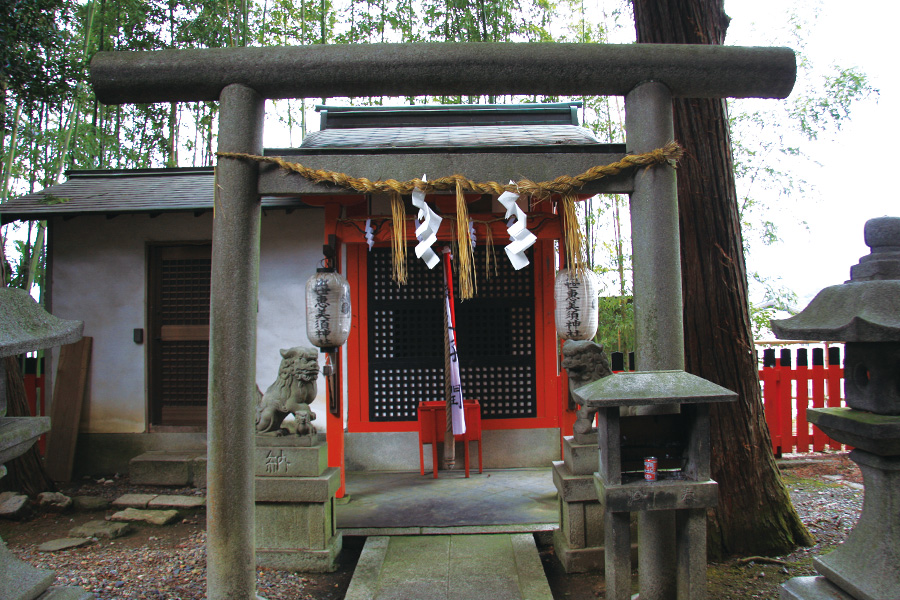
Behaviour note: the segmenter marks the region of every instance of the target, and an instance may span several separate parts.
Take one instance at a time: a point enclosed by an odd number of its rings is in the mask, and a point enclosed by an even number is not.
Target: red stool
[[[444,441],[446,428],[446,403],[442,401],[428,401],[419,403],[418,412],[418,438],[420,465],[420,474],[424,475],[424,444],[432,444],[433,477],[438,479],[438,458],[437,445]],[[466,424],[466,434],[454,436],[455,441],[464,441],[464,453],[465,477],[469,478],[470,462],[469,442],[477,442],[478,450],[479,473],[483,472],[481,434],[481,416],[480,405],[477,400],[463,400]]]

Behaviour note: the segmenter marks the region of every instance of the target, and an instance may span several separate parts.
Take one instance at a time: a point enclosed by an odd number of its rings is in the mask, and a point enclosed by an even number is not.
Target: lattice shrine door
[[[206,428],[206,416],[209,344],[209,319],[211,263],[211,243],[206,242],[194,244],[168,245],[150,245],[149,250],[148,284],[149,414],[151,426],[172,426]]]
[[[553,242],[539,242],[530,253],[532,265],[515,272],[500,245],[494,249],[498,272],[489,280],[485,275],[485,246],[476,246],[475,259],[478,270],[476,296],[468,301],[456,301],[457,337],[464,397],[481,402],[483,430],[558,427],[556,393],[556,347],[552,312]],[[441,268],[429,270],[408,247],[408,284],[399,286],[391,280],[391,248],[375,246],[370,252],[364,245],[349,245],[348,262],[354,297],[363,300],[358,312],[359,322],[349,344],[350,373],[348,431],[415,431],[418,403],[444,399],[443,281]]]

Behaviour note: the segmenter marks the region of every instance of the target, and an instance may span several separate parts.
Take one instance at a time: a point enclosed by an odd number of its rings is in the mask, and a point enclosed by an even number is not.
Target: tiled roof
[[[572,125],[531,125],[483,126],[390,127],[376,128],[328,129],[309,134],[300,146],[301,150],[316,149],[377,149],[473,147],[517,146],[596,145],[601,143],[587,129]]]
[[[0,205],[0,215],[5,222],[21,219],[42,219],[52,214],[65,214],[69,215],[143,213],[182,211],[204,211],[213,209],[214,169],[208,168],[147,169],[120,171],[95,171],[71,172],[67,181],[47,188],[41,191],[11,199]],[[299,200],[282,198],[263,198],[263,208],[304,206]]]

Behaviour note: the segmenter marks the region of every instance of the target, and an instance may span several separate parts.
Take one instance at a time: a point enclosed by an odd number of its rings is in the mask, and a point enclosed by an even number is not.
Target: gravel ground
[[[58,585],[79,585],[95,594],[99,600],[192,600],[205,598],[205,521],[203,511],[187,514],[181,523],[164,527],[140,526],[128,536],[114,540],[100,540],[85,547],[56,553],[39,553],[36,546],[48,540],[66,537],[71,528],[93,519],[102,518],[103,513],[38,514],[23,522],[0,521],[0,534],[14,553],[31,564],[56,571]],[[829,454],[796,456],[781,468],[796,509],[818,543],[810,548],[800,548],[788,556],[752,560],[735,560],[709,565],[709,598],[720,600],[755,598],[777,599],[780,584],[791,577],[814,574],[811,559],[843,542],[859,516],[863,495],[859,470],[844,454]],[[258,592],[269,600],[337,600],[344,596],[363,545],[361,538],[346,538],[337,571],[331,574],[297,574],[268,569],[257,569]],[[540,550],[556,600],[591,600],[603,597],[604,582],[600,573],[565,575],[552,555],[552,549],[544,545]],[[85,482],[61,491],[69,495],[99,495],[111,500],[127,493],[201,494],[201,490],[130,486],[126,478]]]

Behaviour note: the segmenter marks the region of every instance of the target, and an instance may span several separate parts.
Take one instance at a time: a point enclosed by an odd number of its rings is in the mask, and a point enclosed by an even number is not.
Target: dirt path
[[[31,564],[56,571],[59,585],[79,585],[95,593],[99,600],[193,600],[205,597],[205,520],[203,510],[186,514],[183,522],[163,527],[140,525],[130,535],[114,540],[101,540],[82,548],[56,553],[38,553],[37,546],[46,541],[69,536],[70,529],[89,520],[102,518],[106,513],[39,514],[26,521],[0,521],[0,534],[14,553]],[[857,520],[862,503],[861,477],[857,468],[844,454],[831,454],[795,460],[783,467],[784,477],[800,516],[818,542],[813,548],[801,548],[787,556],[773,558],[780,562],[733,560],[709,565],[709,597],[719,600],[743,600],[749,598],[777,599],[780,584],[791,577],[813,574],[811,558],[841,543]],[[344,596],[363,544],[363,538],[345,538],[337,572],[329,574],[296,574],[267,569],[258,569],[258,591],[267,600],[338,600]],[[565,575],[554,555],[547,535],[537,537],[545,570],[556,600],[593,600],[603,597],[604,584],[602,573]],[[91,481],[62,490],[67,495],[99,495],[111,500],[127,493],[197,494],[196,490],[130,486],[125,478],[106,483]]]

